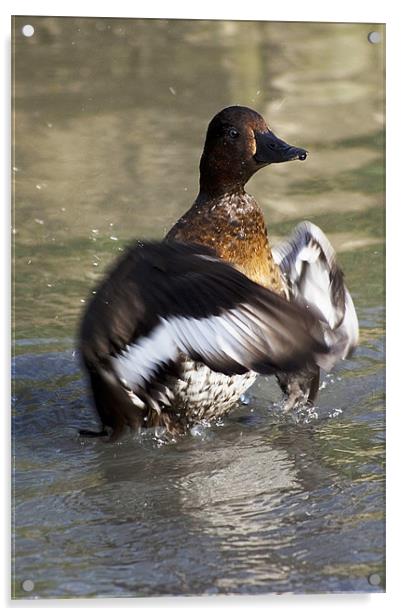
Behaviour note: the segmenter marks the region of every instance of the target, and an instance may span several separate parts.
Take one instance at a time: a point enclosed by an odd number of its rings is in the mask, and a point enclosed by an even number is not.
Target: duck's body
[[[163,425],[170,433],[183,433],[194,423],[215,420],[226,414],[254,381],[257,373],[276,374],[280,385],[288,400],[288,408],[305,401],[314,401],[319,385],[319,365],[326,366],[347,355],[357,342],[357,323],[353,306],[328,241],[319,229],[309,224],[289,242],[271,251],[263,214],[255,199],[244,191],[244,185],[257,170],[271,163],[306,158],[306,151],[286,144],[273,135],[259,114],[244,107],[230,107],[217,114],[210,124],[200,165],[200,192],[192,207],[178,221],[161,244],[130,249],[98,289],[85,314],[81,330],[81,351],[90,376],[95,402],[103,427],[109,426],[117,436],[126,424],[134,427]]]
[[[208,423],[218,420],[227,414],[238,401],[241,396],[249,389],[256,379],[257,373],[253,371],[249,371],[244,374],[227,375],[212,370],[203,363],[186,358],[181,361],[179,368],[180,377],[172,383],[171,388],[173,395],[172,406],[180,410],[180,431],[185,431],[194,424],[203,423]]]
[[[199,197],[189,211],[182,216],[167,235],[167,239],[212,247],[221,259],[232,264],[241,272],[251,280],[282,295],[284,294],[284,287],[279,268],[273,260],[262,210],[254,198],[243,190],[237,190],[232,193],[225,193],[214,198]],[[229,376],[212,371],[205,365],[185,359],[181,367],[181,378],[173,384],[174,406],[185,411],[186,422],[190,425],[195,422],[216,420],[226,414],[254,382],[257,376],[255,372]]]

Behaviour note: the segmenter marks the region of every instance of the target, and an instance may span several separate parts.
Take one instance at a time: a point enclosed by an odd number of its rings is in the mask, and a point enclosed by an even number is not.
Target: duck
[[[277,136],[257,111],[236,104],[219,111],[209,123],[199,167],[199,192],[194,202],[160,241],[134,240],[106,274],[87,303],[79,328],[79,349],[100,423],[100,430],[80,430],[83,436],[105,436],[115,441],[127,428],[137,432],[145,428],[157,429],[174,438],[189,432],[194,425],[216,422],[229,413],[259,374],[275,376],[282,391],[284,412],[306,406],[314,406],[319,389],[321,369],[328,371],[339,361],[350,357],[358,343],[358,321],[352,298],[347,288],[333,248],[323,231],[310,221],[301,222],[289,237],[276,246],[271,246],[263,213],[255,198],[246,192],[245,185],[256,172],[272,164],[307,160],[308,150],[288,144]]]

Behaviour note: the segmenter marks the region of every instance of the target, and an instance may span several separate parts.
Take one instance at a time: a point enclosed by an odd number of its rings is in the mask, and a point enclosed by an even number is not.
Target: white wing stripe
[[[251,365],[253,357],[252,349],[267,353],[268,349],[262,327],[267,325],[262,320],[255,309],[248,305],[240,305],[235,309],[229,310],[225,314],[200,319],[181,317],[173,317],[166,319],[162,319],[149,336],[139,338],[135,344],[130,345],[117,357],[112,358],[112,364],[120,379],[128,385],[134,391],[139,387],[144,387],[161,366],[177,359],[180,352],[191,354],[197,353],[209,360],[219,359],[226,360],[231,359],[246,367]],[[254,332],[253,322],[258,325]]]
[[[137,343],[133,345],[129,345],[127,350],[120,355],[112,359],[112,363],[120,379],[126,381],[129,387],[134,390],[145,385],[160,365],[175,358],[178,353],[178,349],[172,336],[171,330],[163,322],[157,326],[150,336],[140,338]]]
[[[296,300],[302,298],[308,306],[314,306],[319,310],[326,321],[323,325],[324,334],[328,325],[334,334],[333,345],[334,362],[337,357],[345,358],[356,346],[358,342],[359,330],[358,322],[352,299],[344,284],[345,300],[344,307],[333,299],[331,287],[331,275],[337,274],[342,275],[337,267],[335,252],[328,239],[319,227],[309,222],[303,222],[296,227],[291,237],[273,249],[272,253],[275,261],[279,266],[286,280],[290,295]]]

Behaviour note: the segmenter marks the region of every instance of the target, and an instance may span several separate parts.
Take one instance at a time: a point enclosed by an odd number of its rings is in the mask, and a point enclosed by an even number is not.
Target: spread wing
[[[183,355],[202,362],[215,371],[230,375],[254,370],[265,374],[292,371],[309,364],[315,364],[328,351],[319,322],[313,314],[253,282],[233,267],[219,259],[212,250],[204,247],[167,241],[159,243],[137,244],[127,251],[96,291],[84,314],[80,332],[80,350],[90,375],[97,407],[106,424],[112,425],[115,404],[122,406],[121,391],[117,396],[120,400],[114,404],[110,391],[119,387],[129,392],[131,402],[140,408],[169,402],[169,392],[161,386],[165,374],[178,364]]]
[[[359,334],[358,320],[352,298],[344,282],[343,272],[336,263],[336,254],[328,239],[319,227],[307,221],[299,224],[295,229],[291,237],[273,249],[273,257],[280,268],[288,289],[290,298],[305,304],[315,311],[321,320],[327,341],[331,347],[331,352],[327,359],[329,363],[328,367],[334,364],[337,359],[344,359],[349,356],[357,346]]]

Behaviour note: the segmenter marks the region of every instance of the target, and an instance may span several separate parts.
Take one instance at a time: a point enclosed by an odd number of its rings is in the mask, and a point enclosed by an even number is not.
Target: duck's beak
[[[287,162],[293,160],[305,160],[307,156],[307,150],[290,145],[285,142],[276,136],[270,129],[264,132],[255,132],[256,150],[254,158],[259,165],[265,165],[273,163]]]

